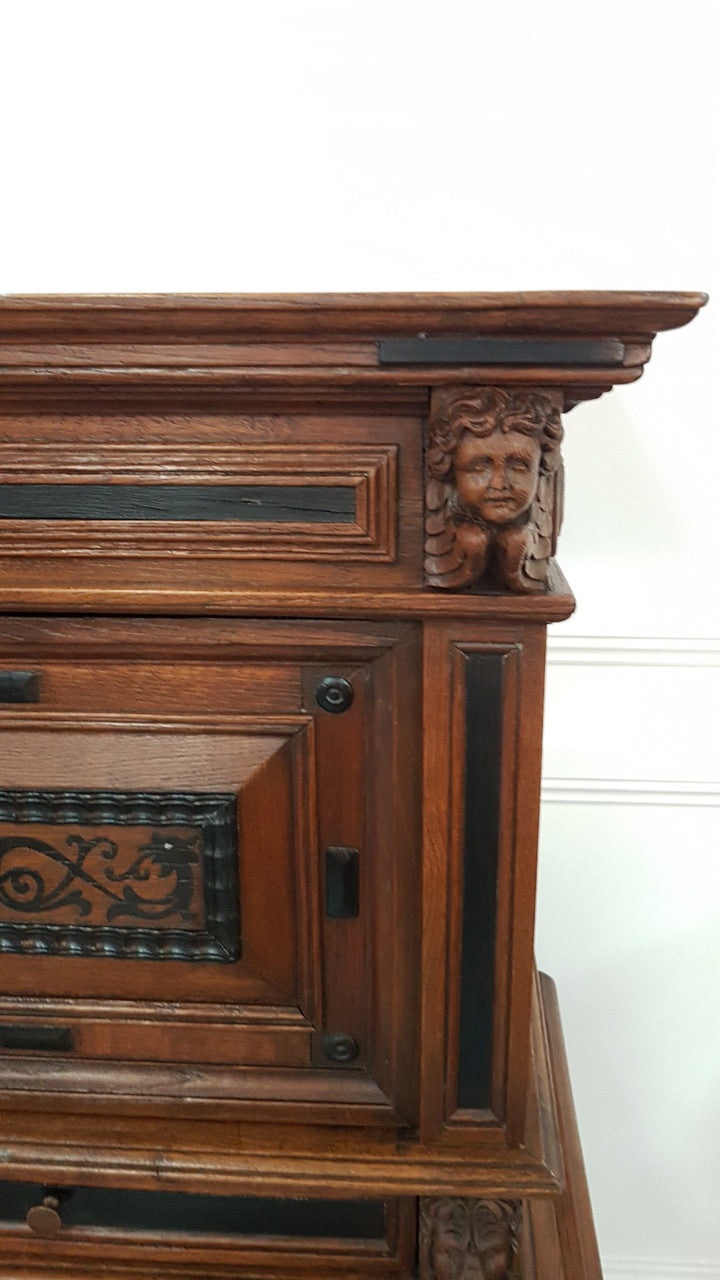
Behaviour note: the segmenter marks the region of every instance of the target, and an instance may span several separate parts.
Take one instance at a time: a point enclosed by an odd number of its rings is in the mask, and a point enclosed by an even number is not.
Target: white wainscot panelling
[[[545,798],[604,799],[646,803],[717,804],[720,797],[720,645],[714,641],[640,640],[568,636],[553,635],[549,643],[544,751]]]
[[[633,1258],[606,1257],[602,1259],[604,1280],[720,1280],[720,1262],[690,1262],[681,1258],[647,1258],[640,1260]]]
[[[563,803],[544,806],[542,815],[537,944],[538,962],[557,981],[576,1103],[601,1249],[611,1280],[648,1276],[657,1259],[653,1280],[691,1280],[710,1275],[720,1252],[720,1174],[716,1155],[720,1144],[720,960],[720,856],[716,836],[716,812],[710,808]]]

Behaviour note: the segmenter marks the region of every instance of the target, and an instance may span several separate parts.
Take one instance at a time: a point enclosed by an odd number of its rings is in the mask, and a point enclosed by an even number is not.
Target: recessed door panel
[[[314,803],[311,777],[300,761],[307,748],[307,716],[271,734],[257,724],[227,716],[220,732],[216,723],[139,724],[133,719],[77,718],[68,713],[51,730],[46,720],[17,732],[5,722],[0,776],[14,787],[0,791],[0,951],[5,951],[2,984],[6,993],[153,1000],[161,989],[170,998],[301,1005],[299,954],[317,926],[298,917],[295,898],[298,880],[310,873],[305,808]],[[278,930],[273,941],[263,921],[273,918]],[[273,815],[263,827],[252,812]],[[308,774],[304,788],[293,774]]]
[[[0,1087],[18,1088],[17,1060],[32,1058],[34,1080],[52,1091],[60,1062],[64,1088],[72,1088],[72,1062],[83,1063],[84,1093],[109,1092],[109,1064],[157,1070],[153,1090],[163,1095],[163,1072],[185,1063],[220,1072],[223,1098],[273,1100],[271,1067],[295,1073],[297,1098],[319,1095],[313,1080],[332,1073],[338,1083],[324,1093],[335,1105],[372,1085],[373,1107],[393,1108],[417,1017],[406,952],[417,925],[408,918],[406,938],[390,938],[420,854],[406,823],[414,790],[416,636],[413,627],[367,625],[137,622],[121,643],[115,623],[80,620],[44,625],[37,621],[0,623],[0,669],[10,670],[21,648],[24,669],[35,678],[36,702],[0,706],[0,1019]],[[342,869],[342,886],[331,878],[333,865]]]

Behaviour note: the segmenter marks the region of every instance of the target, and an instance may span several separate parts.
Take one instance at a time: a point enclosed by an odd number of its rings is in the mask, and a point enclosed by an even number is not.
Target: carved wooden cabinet
[[[533,972],[533,923],[546,625],[570,615],[574,601],[553,560],[562,513],[562,412],[640,375],[655,333],[690,321],[703,295],[591,294],[2,299],[0,312],[0,1275],[37,1280],[107,1274],[116,1280],[411,1276],[427,1280],[591,1280],[599,1271],[552,986]]]

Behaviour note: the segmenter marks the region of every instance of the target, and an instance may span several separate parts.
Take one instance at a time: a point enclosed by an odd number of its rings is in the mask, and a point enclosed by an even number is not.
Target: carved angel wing
[[[469,569],[464,552],[457,542],[456,531],[450,512],[450,501],[453,491],[451,485],[443,481],[430,478],[427,484],[425,510],[425,559],[424,563],[427,585],[443,589],[455,589],[467,585],[470,580]]]
[[[554,557],[557,550],[557,545],[564,515],[564,465],[561,455],[558,459],[554,474],[553,530],[552,530],[551,553]]]
[[[562,517],[563,473],[561,463],[551,472],[541,472],[527,528],[526,549],[520,571],[521,590],[528,592],[540,591],[547,585],[550,558],[556,550],[557,540]]]

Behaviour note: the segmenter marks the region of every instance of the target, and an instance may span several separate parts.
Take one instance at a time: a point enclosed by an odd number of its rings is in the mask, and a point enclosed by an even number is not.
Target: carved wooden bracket
[[[419,1229],[419,1280],[520,1280],[520,1246],[521,1205],[519,1201],[485,1200],[466,1198],[433,1198],[420,1200]]]
[[[498,588],[520,593],[537,593],[546,588],[550,556],[554,555],[562,514],[563,471],[560,448],[563,432],[561,420],[562,394],[554,391],[464,386],[433,391],[426,458],[425,569],[427,585],[441,589]]]

